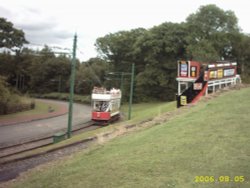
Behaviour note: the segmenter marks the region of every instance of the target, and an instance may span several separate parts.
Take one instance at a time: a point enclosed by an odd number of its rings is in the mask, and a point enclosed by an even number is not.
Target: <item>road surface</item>
[[[15,124],[15,125],[0,126],[0,147],[5,145],[9,145],[11,143],[16,143],[41,137],[46,135],[50,135],[60,131],[60,130],[65,129],[67,128],[68,120],[68,114],[67,114],[60,116],[46,119],[40,120],[24,123]],[[73,127],[80,124],[91,120],[91,106],[80,104],[78,104],[74,103],[73,108],[73,112],[72,125]],[[51,101],[51,102],[68,106],[68,102],[56,101]]]

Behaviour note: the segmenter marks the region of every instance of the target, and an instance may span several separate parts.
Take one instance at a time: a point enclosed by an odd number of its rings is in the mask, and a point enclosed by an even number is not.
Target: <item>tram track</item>
[[[0,164],[0,184],[7,181],[15,178],[21,174],[21,173],[26,171],[39,165],[46,163],[50,161],[57,160],[61,158],[81,150],[88,148],[89,144],[90,144],[98,138],[96,137],[90,137],[92,138],[88,138],[69,144],[65,145],[55,148],[33,154],[32,155],[24,156],[20,158],[13,159],[9,161],[1,163]]]
[[[19,155],[26,152],[30,151],[46,146],[52,145],[53,143],[53,136],[54,134],[51,135],[35,139],[32,139],[28,141],[14,144],[1,147],[0,148],[0,163],[4,163],[5,160],[16,155]],[[81,132],[84,132],[96,129],[101,127],[102,124],[98,124],[94,122],[90,121],[83,123],[81,123],[75,126],[76,128],[72,130],[72,134],[75,135]],[[61,132],[64,132],[66,130],[61,130]],[[84,125],[86,126],[81,126]]]
[[[39,165],[55,160],[59,160],[63,157],[71,155],[71,154],[88,148],[92,143],[96,143],[96,141],[98,141],[100,137],[109,139],[110,135],[112,139],[112,134],[116,134],[117,133],[115,132],[120,130],[118,129],[115,131],[110,131],[101,135],[98,135],[86,138],[72,143],[54,148],[49,149],[41,152],[20,158],[2,163],[0,163],[0,186],[1,188],[1,183],[7,182],[8,181],[14,179],[20,175],[22,173]],[[124,127],[127,129],[132,129],[137,126],[135,124]],[[98,124],[99,127],[103,127],[103,124],[100,125]]]
[[[91,143],[95,142],[99,138],[96,136],[91,137],[76,141],[72,143],[67,144],[53,148],[47,149],[43,151],[35,152],[32,155],[30,152],[27,156],[25,152],[31,151],[35,149],[40,148],[45,146],[45,144],[35,147],[18,152],[18,151],[8,155],[0,157],[0,184],[7,181],[15,178],[20,175],[20,173],[24,172],[39,165],[71,154],[80,150],[88,148]],[[94,122],[90,121],[85,123],[87,125],[81,128],[77,128],[72,131],[73,136],[74,135],[80,132],[84,132],[100,128],[107,124],[107,122]],[[40,141],[44,141],[45,139],[49,139],[49,137],[45,138],[42,138],[38,140],[34,141],[30,141],[29,144],[33,142],[36,143]],[[4,148],[6,149],[13,148],[19,144],[9,146]],[[23,143],[18,145],[21,147],[21,145],[26,145]],[[50,145],[53,143],[49,143],[46,145]],[[2,152],[0,147],[0,149],[0,155]]]

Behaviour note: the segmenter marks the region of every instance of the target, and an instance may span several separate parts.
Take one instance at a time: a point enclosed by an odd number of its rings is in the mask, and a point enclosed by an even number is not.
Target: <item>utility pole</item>
[[[70,86],[70,91],[69,104],[68,121],[67,137],[69,138],[71,137],[72,123],[72,116],[73,106],[74,90],[75,74],[76,55],[77,38],[77,36],[75,33],[73,44],[73,52],[72,56],[73,56],[71,65],[71,69]]]
[[[120,86],[122,94],[123,96],[123,92],[124,82],[124,73],[122,71],[121,76],[121,86]]]
[[[135,65],[133,62],[132,67],[131,77],[130,92],[129,105],[128,120],[132,119],[131,118],[131,110],[132,106],[133,94],[134,78],[134,73]]]

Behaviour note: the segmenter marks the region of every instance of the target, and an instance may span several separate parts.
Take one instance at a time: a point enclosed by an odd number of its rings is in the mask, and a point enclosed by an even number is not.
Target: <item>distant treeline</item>
[[[232,11],[225,11],[214,5],[201,6],[198,11],[188,16],[185,22],[179,23],[175,23],[167,22],[149,29],[139,28],[128,31],[120,31],[115,33],[111,33],[97,39],[95,44],[100,56],[93,58],[85,62],[77,61],[76,72],[75,92],[78,94],[90,94],[93,86],[120,87],[123,85],[123,90],[124,100],[128,100],[130,79],[131,65],[135,62],[135,101],[163,100],[167,101],[175,99],[176,87],[176,62],[180,59],[207,62],[219,60],[233,60],[238,62],[241,67],[242,77],[244,82],[250,82],[250,36],[241,32],[237,18]],[[10,86],[15,87],[21,92],[28,93],[69,92],[69,87],[70,67],[71,61],[69,57],[61,55],[57,57],[47,45],[42,50],[38,51],[22,48],[14,56],[7,53],[0,54],[0,74],[5,77]],[[12,45],[5,47],[12,48]],[[0,47],[4,46],[2,43]]]

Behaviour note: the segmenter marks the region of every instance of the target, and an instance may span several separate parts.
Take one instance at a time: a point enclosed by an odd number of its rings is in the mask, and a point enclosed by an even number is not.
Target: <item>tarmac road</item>
[[[63,129],[67,129],[68,119],[68,114],[67,114],[60,116],[46,119],[38,120],[25,123],[20,123],[12,125],[0,126],[0,146],[2,146],[16,143],[23,142],[23,141],[41,137],[46,135],[50,135],[58,132]],[[73,113],[72,124],[73,128],[75,125],[89,121],[90,121],[91,117],[91,106],[80,104],[78,104],[74,103],[73,108]],[[68,102],[56,101],[50,100],[51,102],[59,104],[68,106]]]

